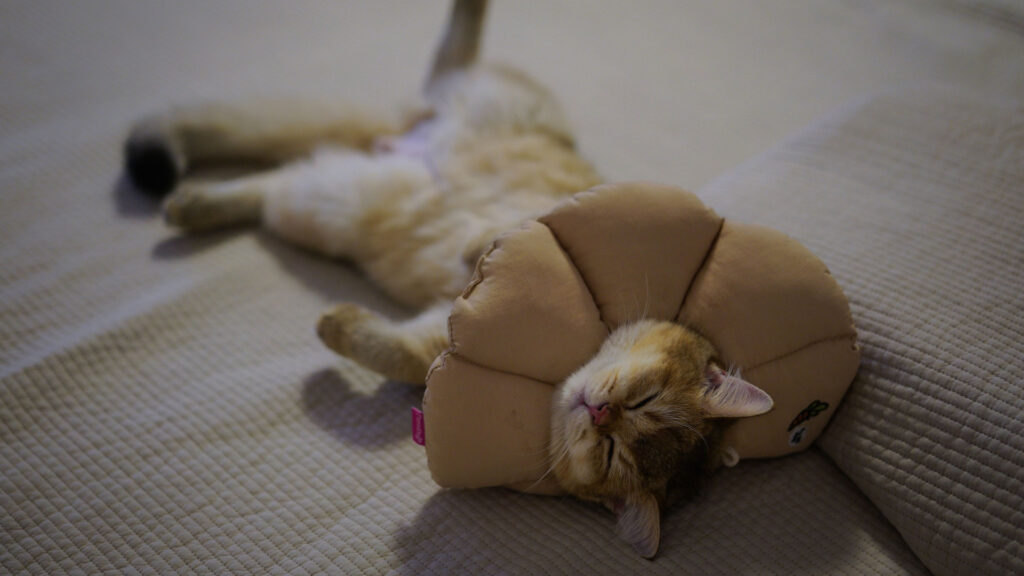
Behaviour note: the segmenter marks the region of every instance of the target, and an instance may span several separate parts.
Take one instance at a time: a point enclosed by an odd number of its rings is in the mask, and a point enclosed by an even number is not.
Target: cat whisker
[[[531,490],[541,483],[544,480],[552,473],[561,460],[567,456],[570,448],[568,442],[561,442],[562,446],[558,451],[558,455],[553,459],[550,465],[544,473],[532,484],[527,489],[527,491]]]
[[[528,451],[524,451],[523,454],[532,457],[544,455],[547,455],[551,453],[550,449],[546,447],[536,450]]]
[[[693,426],[686,422],[684,418],[671,415],[667,419],[669,423],[686,429],[698,436],[704,445],[706,450],[710,451],[710,446],[703,434]]]
[[[649,277],[646,271],[644,275],[645,283],[645,300],[644,305],[643,312],[641,316],[641,320],[646,320],[648,316],[650,300],[650,292]]]
[[[636,317],[629,318],[627,324],[634,324],[648,319],[650,300],[650,294],[649,277],[645,272],[644,276],[645,284],[645,294],[642,308],[641,306],[639,298],[637,294],[633,293],[634,307],[632,315]]]
[[[710,446],[707,441],[703,434],[702,434],[696,429],[688,424],[682,423],[682,427],[686,428],[696,434],[700,439],[704,445],[707,452],[710,452]]]

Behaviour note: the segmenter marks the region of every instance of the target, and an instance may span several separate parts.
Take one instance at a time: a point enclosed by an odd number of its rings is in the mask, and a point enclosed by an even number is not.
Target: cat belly
[[[271,230],[290,241],[330,256],[359,259],[368,247],[365,224],[368,217],[374,215],[398,215],[415,198],[431,194],[434,180],[422,161],[402,156],[373,157],[341,150],[321,149],[308,161],[292,166],[281,174],[280,185],[266,195],[263,210],[264,223]]]
[[[458,294],[468,281],[472,263],[467,264],[465,254],[477,237],[489,230],[470,212],[451,209],[423,160],[404,154],[388,153],[374,156],[327,148],[317,152],[311,160],[290,168],[279,186],[265,197],[263,215],[265,225],[278,236],[326,255],[351,260],[361,267],[378,286],[403,304],[419,307]]]
[[[391,155],[415,159],[428,164],[433,130],[436,122],[432,119],[419,122],[412,129],[405,133],[397,136],[386,136],[377,138],[374,142],[373,149],[375,155],[380,156]]]

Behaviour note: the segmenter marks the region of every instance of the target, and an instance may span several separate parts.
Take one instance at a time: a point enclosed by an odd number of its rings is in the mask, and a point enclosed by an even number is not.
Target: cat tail
[[[448,330],[447,319],[451,309],[451,303],[439,303],[406,320],[395,321],[355,304],[342,304],[322,316],[317,327],[317,333],[327,347],[365,367],[375,371],[394,381],[417,383],[424,383],[428,371],[435,358],[448,347]]]
[[[325,144],[369,152],[379,137],[398,134],[404,129],[406,119],[398,115],[382,113],[341,102],[320,102],[268,99],[249,99],[242,102],[201,102],[169,108],[139,119],[132,127],[124,145],[124,161],[125,173],[137,190],[160,196],[170,193],[193,168],[216,166],[243,168],[245,172],[276,167],[307,155]]]
[[[431,71],[426,84],[426,92],[431,92],[439,79],[451,72],[468,68],[476,61],[482,34],[487,5],[487,0],[454,0],[447,28],[435,55]]]

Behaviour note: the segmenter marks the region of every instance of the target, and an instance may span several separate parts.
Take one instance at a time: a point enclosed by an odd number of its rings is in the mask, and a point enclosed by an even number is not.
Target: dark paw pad
[[[125,164],[127,172],[134,186],[138,189],[151,195],[158,196],[165,195],[173,189],[177,183],[179,175],[172,151],[165,145],[157,141],[146,141],[142,142],[129,142],[125,149]]]

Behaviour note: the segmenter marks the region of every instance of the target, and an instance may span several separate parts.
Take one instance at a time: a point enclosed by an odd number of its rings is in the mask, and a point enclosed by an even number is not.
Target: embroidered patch
[[[817,416],[829,408],[829,403],[818,400],[814,400],[793,419],[786,432],[790,432],[789,443],[792,446],[796,446],[802,442],[806,433],[806,427],[801,424]]]
[[[823,412],[828,409],[829,404],[826,402],[815,400],[799,413],[790,424],[787,430],[791,431],[798,426]]]
[[[800,444],[803,440],[806,433],[806,426],[800,426],[791,432],[790,436],[789,441],[790,446],[796,446]]]
[[[412,437],[415,443],[422,446],[425,446],[425,428],[423,412],[415,407],[411,407],[412,425]]]

